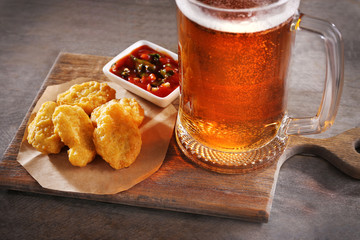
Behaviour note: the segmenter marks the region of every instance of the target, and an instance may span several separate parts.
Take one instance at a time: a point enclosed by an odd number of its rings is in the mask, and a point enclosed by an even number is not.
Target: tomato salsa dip
[[[144,45],[135,49],[128,55],[122,58],[113,64],[110,69],[110,72],[118,76],[159,97],[166,97],[179,86],[178,62],[166,54],[157,51],[148,46]]]

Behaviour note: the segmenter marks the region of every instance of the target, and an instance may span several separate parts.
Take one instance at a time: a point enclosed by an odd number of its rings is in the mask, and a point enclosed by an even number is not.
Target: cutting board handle
[[[360,153],[357,151],[360,146],[360,128],[354,128],[345,132],[333,137],[325,139],[316,139],[303,137],[294,135],[289,137],[289,143],[287,149],[285,153],[284,161],[289,158],[295,155],[300,154],[312,154],[320,157],[328,161],[344,173],[356,179],[360,179]]]

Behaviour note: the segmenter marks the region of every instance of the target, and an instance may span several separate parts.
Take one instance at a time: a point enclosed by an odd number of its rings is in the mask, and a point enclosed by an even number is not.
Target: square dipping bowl
[[[130,46],[120,53],[110,61],[103,67],[103,71],[106,77],[122,86],[122,87],[131,92],[161,107],[166,107],[176,99],[179,95],[179,86],[175,89],[168,95],[165,97],[159,97],[124,79],[116,75],[110,71],[112,65],[119,60],[130,54],[134,50],[144,45],[146,45],[151,48],[158,52],[163,53],[171,57],[176,61],[178,61],[178,55],[160,46],[148,41],[144,40],[140,40]]]

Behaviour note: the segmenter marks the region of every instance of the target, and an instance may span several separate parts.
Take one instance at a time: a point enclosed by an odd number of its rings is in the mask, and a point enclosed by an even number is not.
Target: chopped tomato
[[[111,66],[110,72],[146,90],[159,97],[165,97],[178,87],[179,85],[178,62],[166,54],[157,51],[147,46],[141,46],[133,51],[128,55],[121,59]]]

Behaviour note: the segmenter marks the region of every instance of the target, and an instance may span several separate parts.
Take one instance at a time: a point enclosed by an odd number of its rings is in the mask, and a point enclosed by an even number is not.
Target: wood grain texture
[[[309,146],[308,139],[297,137],[291,138],[288,150],[279,161],[265,169],[244,175],[227,175],[210,172],[202,169],[189,163],[178,147],[173,136],[168,151],[162,167],[154,174],[147,179],[128,190],[114,195],[102,195],[84,194],[56,191],[42,188],[26,171],[16,160],[21,140],[30,114],[36,102],[48,85],[58,84],[79,77],[90,77],[96,80],[106,80],[102,72],[102,67],[111,58],[99,56],[61,53],[44,82],[15,137],[5,153],[0,163],[0,186],[10,189],[93,200],[136,206],[217,216],[240,219],[248,221],[261,222],[267,222],[269,217],[277,179],[280,167],[287,158],[303,151],[304,147]],[[330,162],[354,177],[359,177],[359,162],[353,161],[349,164],[344,164],[340,159],[345,155],[340,155]],[[317,151],[319,155],[327,157],[322,151]],[[317,147],[324,143],[319,140]],[[348,142],[347,136],[343,141]],[[354,137],[358,136],[358,131]]]
[[[344,173],[356,179],[360,179],[360,154],[357,149],[360,144],[360,128],[354,128],[345,132],[333,137],[325,139],[316,139],[308,138],[297,136],[291,136],[288,145],[287,149],[284,155],[285,160],[296,154],[310,154],[318,156],[326,160],[332,164]]]

